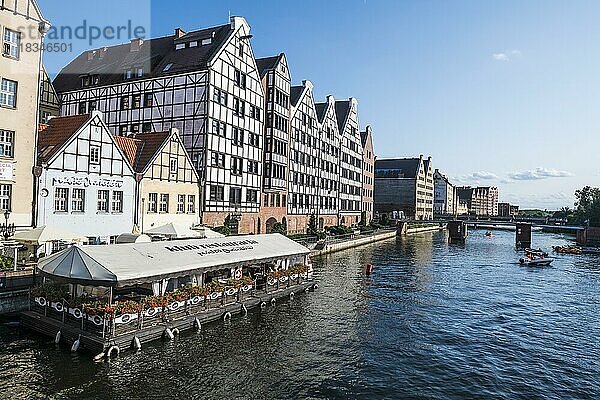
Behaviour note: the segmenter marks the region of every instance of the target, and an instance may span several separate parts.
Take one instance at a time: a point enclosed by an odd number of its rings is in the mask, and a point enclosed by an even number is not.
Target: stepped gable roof
[[[419,170],[420,158],[401,158],[399,159],[383,159],[375,161],[375,172],[378,177],[401,178],[409,178],[413,179],[416,178]]]
[[[51,118],[46,124],[41,124],[38,136],[38,160],[43,163],[48,161],[71,137],[74,133],[90,119],[90,114]]]
[[[205,70],[210,61],[226,41],[232,31],[231,25],[227,24],[195,31],[187,33],[178,38],[174,35],[142,41],[138,51],[131,51],[131,43],[127,43],[98,49],[93,53],[86,51],[82,53],[61,70],[53,82],[55,89],[58,93],[81,89],[81,77],[88,75],[99,75],[98,84],[93,86],[102,86],[140,79],[144,79],[193,71]],[[128,68],[144,67],[143,77],[126,80],[124,73]],[[176,50],[176,44],[196,41],[210,38],[212,43]]]

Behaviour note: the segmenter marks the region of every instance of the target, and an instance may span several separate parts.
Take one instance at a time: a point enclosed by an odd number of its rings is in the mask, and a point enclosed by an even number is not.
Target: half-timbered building
[[[340,137],[336,113],[335,101],[334,97],[329,95],[326,102],[316,104],[317,113],[320,125],[320,159],[319,163],[320,167],[320,193],[318,222],[320,230],[327,226],[335,226],[339,224],[339,185],[341,137]]]
[[[356,226],[360,221],[362,196],[362,168],[363,152],[359,130],[358,111],[358,102],[353,97],[348,100],[340,101],[336,101],[336,113],[341,140],[340,167],[340,185],[339,189],[340,205],[340,224],[348,226]]]
[[[292,86],[290,99],[292,104],[291,115],[291,131],[289,164],[288,233],[305,233],[312,215],[318,216],[320,167],[319,135],[320,129],[313,94],[313,86],[312,82],[305,80],[301,86]]]
[[[110,242],[120,234],[133,232],[133,221],[135,186],[134,173],[125,155],[115,141],[112,134],[104,122],[100,112],[95,111],[90,114],[53,118],[40,129],[38,140],[38,205],[37,226],[53,225],[84,236],[92,243]]]
[[[116,136],[115,140],[126,156],[136,174],[134,223],[142,233],[149,229],[169,223],[174,223],[188,227],[199,224],[199,181],[197,172],[179,136],[177,129],[173,128],[169,131],[153,133],[144,133],[129,137]]]
[[[287,227],[288,168],[289,160],[290,113],[291,108],[290,99],[291,78],[285,54],[281,53],[276,56],[257,59],[257,63],[261,77],[265,95],[265,122],[264,126],[265,136],[263,178],[263,196],[260,217],[260,224],[259,233],[263,232],[270,233],[277,223],[285,231]]]
[[[210,226],[221,226],[226,219],[234,233],[255,233],[258,229],[258,216],[261,198],[263,155],[263,115],[264,93],[250,41],[250,27],[243,17],[232,17],[229,24],[190,32],[177,29],[174,35],[149,40],[135,39],[129,43],[85,52],[64,68],[54,81],[54,85],[61,99],[61,115],[75,115],[101,109],[106,115],[107,124],[116,135],[166,131],[172,128],[178,128],[184,144],[200,176],[202,191],[200,200],[203,222]]]
[[[361,142],[363,150],[362,177],[362,212],[361,219],[364,224],[368,224],[372,221],[373,215],[373,200],[374,178],[374,168],[375,160],[372,129],[371,126],[367,126],[365,131],[361,132]]]

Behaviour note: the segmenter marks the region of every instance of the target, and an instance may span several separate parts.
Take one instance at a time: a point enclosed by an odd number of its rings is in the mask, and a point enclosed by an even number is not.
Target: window
[[[247,78],[246,74],[242,73],[239,69],[235,69],[234,74],[234,80],[236,85],[244,89],[246,88],[246,84]]]
[[[85,189],[75,188],[73,189],[72,190],[72,206],[71,208],[72,212],[84,212],[85,210]]]
[[[112,196],[112,200],[111,209],[112,213],[122,213],[123,211],[123,192],[121,191],[113,191]]]
[[[91,114],[91,112],[96,110],[97,108],[97,101],[95,100],[90,100],[88,104],[88,110]]]
[[[252,105],[250,107],[250,117],[252,118],[260,121],[260,108],[256,106]]]
[[[19,58],[20,48],[20,33],[9,29],[5,29],[4,36],[3,55],[11,57],[17,59]]]
[[[99,164],[100,162],[100,147],[98,146],[90,146],[90,155],[89,160],[90,164]]]
[[[136,94],[132,96],[132,108],[141,108],[141,94]]]
[[[223,90],[216,88],[215,87],[213,95],[213,100],[218,103],[224,106],[227,106],[227,101],[228,93]]]
[[[85,102],[80,102],[78,106],[78,114],[86,114],[87,108],[87,103]]]
[[[160,193],[159,212],[162,213],[168,213],[169,211],[169,194]]]
[[[142,132],[147,133],[152,131],[152,123],[148,122],[146,122],[142,124]]]
[[[148,93],[144,94],[144,107],[152,107],[153,105],[153,93]]]
[[[235,127],[233,127],[232,130],[232,141],[233,145],[237,146],[241,146],[243,145],[244,137],[244,133],[243,129]]]
[[[156,193],[149,193],[148,198],[148,213],[155,213],[157,212],[158,194]]]
[[[234,175],[242,175],[243,166],[243,162],[241,158],[235,157],[231,157],[231,173]]]
[[[186,197],[185,195],[179,194],[178,196],[177,209],[177,213],[184,213],[185,211],[185,201]]]
[[[176,174],[178,170],[178,159],[174,157],[170,158],[169,167],[170,165],[170,173],[172,174]]]
[[[243,43],[241,38],[239,38],[238,41],[238,53],[239,57],[243,57],[244,55],[244,51],[245,51],[244,47],[244,43]]]
[[[126,72],[125,70],[124,76],[125,74],[125,79],[128,80],[132,79],[133,75],[133,70],[127,70]]]
[[[211,185],[210,188],[210,200],[213,201],[223,201],[224,199],[224,186],[215,185]]]
[[[137,77],[142,77],[143,75],[143,68],[137,68],[137,69],[136,73]]]
[[[256,190],[251,189],[247,189],[247,202],[252,203],[257,203],[258,201],[258,191]]]
[[[2,79],[0,90],[0,106],[6,106],[14,108],[16,107],[17,82],[5,79]]]
[[[195,195],[188,195],[187,198],[187,213],[190,214],[195,214],[196,209],[195,208]]]
[[[119,128],[119,133],[121,136],[125,136],[127,134],[128,130],[128,125],[121,125]]]
[[[181,44],[176,44],[176,50],[180,50],[185,48],[186,46],[186,44],[184,43],[179,43]]]
[[[245,103],[244,101],[234,97],[233,101],[233,105],[234,113],[239,116],[245,116]]]
[[[255,147],[259,147],[260,141],[260,137],[258,134],[250,133],[249,136],[249,143],[250,145]]]
[[[14,158],[13,147],[14,149],[14,132],[6,130],[0,130],[0,157]]]
[[[100,212],[108,212],[109,191],[107,190],[98,190],[98,194],[97,211]]]
[[[225,137],[226,135],[226,124],[223,122],[216,120],[214,120],[213,123],[213,133],[220,136]]]
[[[258,161],[253,161],[249,160],[248,163],[248,173],[257,174],[259,173],[259,165]]]
[[[202,39],[201,43],[203,47],[205,45],[210,45],[212,43],[212,39],[210,38],[206,38],[208,39]]]
[[[131,133],[136,134],[140,132],[140,125],[136,124],[132,124],[130,129]]]
[[[129,96],[122,96],[121,99],[121,110],[124,110],[129,109],[130,105],[129,98]]]
[[[241,200],[242,188],[233,187],[231,189],[230,187],[229,198],[229,203],[237,205],[241,204]]]
[[[55,191],[55,212],[68,212],[68,195],[69,189],[67,188],[56,188]]]
[[[225,156],[223,153],[213,152],[212,153],[211,158],[212,166],[222,168],[226,167],[225,166]]]
[[[4,184],[0,184],[0,210],[5,211],[10,211],[11,209],[11,203],[12,185]]]
[[[99,75],[86,75],[88,76],[83,76],[81,79],[81,86],[85,88],[93,85],[97,85],[99,82]]]

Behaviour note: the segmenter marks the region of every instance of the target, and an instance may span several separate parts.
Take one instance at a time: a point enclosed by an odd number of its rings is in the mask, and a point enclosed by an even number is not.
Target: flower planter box
[[[145,326],[153,326],[163,322],[163,307],[155,307],[153,308],[148,308],[143,310],[141,314],[142,314],[142,324]]]
[[[205,310],[205,297],[203,296],[195,296],[188,300],[187,301],[187,308],[188,314],[197,314]]]
[[[114,327],[114,334],[119,335],[134,331],[138,329],[139,325],[139,314],[124,314],[119,316],[115,316],[113,321]]]

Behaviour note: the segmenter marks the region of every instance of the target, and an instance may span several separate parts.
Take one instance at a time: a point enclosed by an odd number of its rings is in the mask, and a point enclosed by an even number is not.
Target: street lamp
[[[0,233],[4,238],[5,241],[7,241],[9,237],[13,236],[15,232],[15,227],[14,223],[9,224],[10,211],[8,209],[4,211],[5,222],[1,225],[0,226]]]

